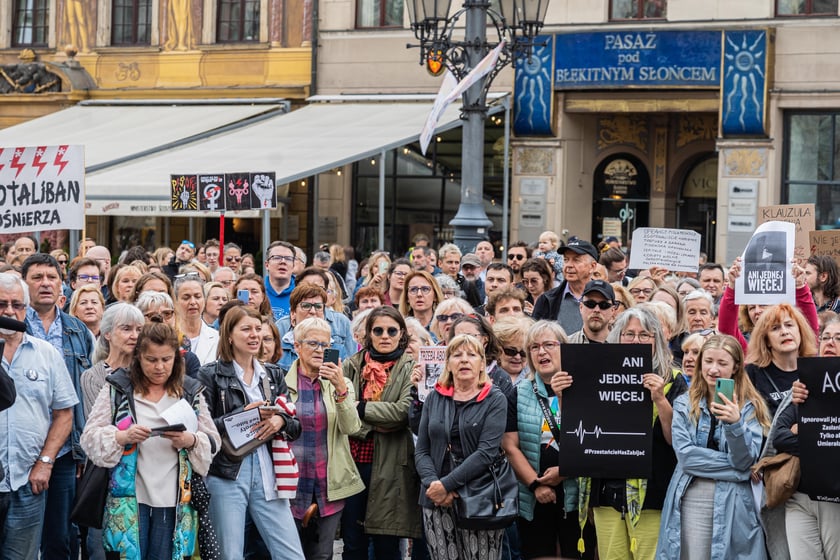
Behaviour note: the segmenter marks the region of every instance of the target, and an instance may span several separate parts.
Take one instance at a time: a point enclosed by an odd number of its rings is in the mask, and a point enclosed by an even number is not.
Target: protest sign
[[[170,178],[171,203],[173,211],[193,211],[198,209],[198,181],[196,175],[171,175]]]
[[[698,269],[701,240],[701,235],[693,230],[658,228],[647,228],[638,228],[633,232],[629,268],[639,270],[654,267],[661,267],[674,272],[687,272],[696,273]]]
[[[651,473],[652,431],[652,403],[649,392],[643,387],[643,374],[652,371],[652,353],[650,344],[565,344],[560,346],[562,367],[573,377],[573,385],[563,392],[560,429],[561,434],[559,467],[561,476],[586,476],[600,478],[648,478]]]
[[[273,209],[277,208],[277,191],[275,182],[276,176],[275,172],[238,172],[225,174],[219,173],[171,175],[171,208],[175,211],[209,211],[226,212]]]
[[[759,224],[775,221],[787,222],[795,225],[795,232],[794,255],[798,260],[807,260],[810,254],[809,233],[815,229],[815,204],[794,204],[792,205],[780,205],[759,207]]]
[[[238,449],[251,442],[257,436],[253,429],[261,420],[260,413],[258,408],[252,408],[226,417],[223,420],[226,432],[234,449]]]
[[[198,184],[199,210],[216,211],[221,211],[225,210],[224,197],[223,193],[225,184],[224,175],[220,174],[207,174],[198,176]]]
[[[810,256],[831,256],[840,267],[840,230],[820,230],[818,231],[809,232]]]
[[[801,473],[799,490],[818,501],[840,502],[840,479],[836,474],[836,465],[840,464],[840,358],[798,358],[797,365],[800,379],[809,390],[808,399],[799,407],[798,436],[799,440]]]
[[[735,303],[746,305],[752,304],[771,305],[786,302],[793,303],[795,299],[795,285],[790,271],[793,257],[795,225],[789,222],[772,221],[761,224],[751,238],[742,256],[742,271],[735,283]]]
[[[426,346],[420,347],[418,361],[422,370],[422,376],[418,385],[418,397],[421,402],[425,401],[427,396],[433,389],[445,366],[445,352],[446,348],[441,346]]]
[[[55,146],[17,147],[0,148],[0,231],[7,234],[64,229],[84,230],[85,199],[84,182],[85,178],[84,151],[82,146],[59,145]]]

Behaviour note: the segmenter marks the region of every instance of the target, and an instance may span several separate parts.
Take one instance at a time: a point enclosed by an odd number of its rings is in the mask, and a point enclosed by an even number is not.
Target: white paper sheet
[[[260,415],[258,407],[243,412],[226,417],[224,421],[226,431],[234,448],[238,449],[253,440],[256,434],[252,431],[252,427],[260,422]]]
[[[196,432],[198,427],[197,421],[197,417],[193,408],[185,399],[181,399],[160,414],[166,420],[168,425],[184,424],[188,432]]]

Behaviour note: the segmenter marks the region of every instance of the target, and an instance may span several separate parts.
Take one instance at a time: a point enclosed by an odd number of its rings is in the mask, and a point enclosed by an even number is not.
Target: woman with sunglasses
[[[439,344],[445,345],[448,338],[448,334],[453,322],[462,316],[473,313],[474,309],[467,301],[459,297],[449,299],[445,299],[439,304],[435,310],[435,315],[430,325],[430,331],[435,337]]]
[[[516,414],[508,421],[502,444],[519,481],[519,503],[520,507],[518,525],[521,556],[526,559],[545,557],[552,558],[595,558],[594,531],[589,525],[584,533],[585,553],[578,552],[578,540],[581,536],[578,521],[578,487],[575,479],[563,479],[559,474],[558,462],[560,450],[554,440],[552,429],[542,411],[541,401],[556,423],[559,422],[562,390],[571,384],[571,378],[561,368],[560,345],[567,342],[567,337],[561,326],[555,321],[542,320],[535,323],[527,332],[524,345],[528,353],[529,378],[520,382],[517,387]]]
[[[144,316],[146,323],[153,322],[162,322],[170,326],[176,331],[181,347],[181,353],[184,359],[186,375],[193,378],[197,377],[201,364],[197,356],[189,350],[190,341],[179,329],[177,325],[175,308],[172,299],[167,293],[148,291],[140,294],[135,304]]]
[[[203,367],[198,378],[206,388],[205,393],[210,414],[223,438],[227,431],[225,418],[245,411],[259,408],[259,422],[253,426],[254,436],[265,442],[242,458],[221,451],[214,458],[206,484],[213,498],[210,502],[210,514],[217,532],[223,558],[242,558],[246,543],[245,533],[246,521],[249,515],[273,559],[304,558],[288,498],[284,497],[279,484],[285,482],[280,472],[275,472],[272,457],[272,441],[278,434],[288,442],[297,439],[301,432],[300,421],[281,405],[278,410],[266,409],[264,405],[281,403],[289,396],[283,370],[276,366],[258,361],[262,343],[262,317],[249,306],[235,306],[227,310],[220,326],[219,360]]]
[[[282,355],[278,365],[287,371],[298,357],[294,343],[294,327],[300,322],[308,318],[315,318],[324,319],[328,297],[326,291],[316,284],[305,282],[295,287],[290,296],[289,303],[290,307],[289,324],[289,330],[283,333],[283,328],[278,325],[281,335],[281,341]]]
[[[367,320],[365,338],[362,350],[343,363],[344,376],[349,379],[358,401],[357,409],[363,426],[350,440],[350,448],[357,468],[367,489],[347,499],[342,520],[345,560],[367,560],[371,541],[376,560],[400,560],[400,538],[419,538],[421,534],[419,499],[419,481],[414,466],[414,442],[408,423],[408,413],[412,400],[410,392],[413,361],[405,352],[409,342],[409,336],[402,316],[391,306],[382,306],[372,310]]]
[[[728,275],[728,283],[721,298],[718,313],[718,330],[723,334],[728,334],[738,339],[744,351],[748,353],[748,340],[751,336],[761,316],[770,306],[758,305],[739,306],[735,304],[735,283],[742,271],[742,258],[737,257],[730,268]],[[805,274],[805,269],[794,264],[791,271],[795,283],[796,293],[796,306],[815,334],[819,330],[819,323],[816,307]],[[739,317],[747,329],[746,336],[739,326]]]
[[[637,344],[650,344],[652,349],[653,371],[643,376],[643,386],[649,391],[654,407],[651,478],[645,479],[580,479],[580,492],[585,498],[583,512],[592,506],[600,558],[625,558],[637,560],[653,559],[656,552],[662,510],[668,487],[677,462],[671,443],[671,428],[674,401],[687,390],[686,382],[680,371],[672,366],[672,357],[661,324],[655,315],[647,309],[636,307],[625,312],[616,322],[607,340],[608,343]],[[582,514],[581,523],[586,520]]]
[[[535,321],[527,317],[504,317],[493,323],[493,331],[499,341],[502,351],[499,355],[499,365],[502,370],[507,373],[511,381],[515,387],[527,377],[529,373],[525,340],[526,334]]]
[[[413,271],[405,278],[405,286],[399,304],[400,313],[405,317],[413,316],[428,329],[434,317],[436,307],[443,301],[443,296],[437,283],[432,275],[424,271]]]

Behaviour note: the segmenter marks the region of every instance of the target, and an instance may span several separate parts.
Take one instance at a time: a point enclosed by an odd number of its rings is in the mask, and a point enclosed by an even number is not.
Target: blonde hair
[[[761,425],[766,433],[770,425],[771,421],[768,409],[763,397],[758,392],[745,371],[743,350],[738,340],[731,336],[722,334],[709,337],[703,345],[697,359],[694,379],[689,388],[689,416],[696,426],[700,416],[700,403],[704,398],[708,404],[714,399],[714,390],[702,379],[703,369],[703,356],[709,349],[720,349],[728,353],[734,362],[732,378],[736,384],[734,394],[737,398],[737,401],[741,407],[748,401],[752,403],[754,410],[753,416]]]
[[[443,338],[439,328],[439,324],[437,318],[437,314],[448,315],[457,312],[463,313],[465,315],[475,312],[473,308],[467,301],[457,296],[455,298],[445,299],[439,304],[435,310],[435,315],[431,323],[429,328],[438,340],[442,340]]]
[[[543,232],[539,235],[538,240],[543,239],[541,238],[546,237],[548,242],[552,245],[549,251],[557,251],[559,247],[560,240],[558,235],[553,231],[548,230]]]
[[[486,371],[486,361],[484,349],[482,342],[476,337],[471,335],[458,335],[451,340],[447,346],[445,357],[446,363],[443,371],[438,379],[438,383],[443,387],[449,388],[453,386],[453,375],[449,368],[449,360],[452,354],[463,346],[467,346],[480,355],[482,364],[480,368],[478,380],[478,387],[483,387],[488,381],[488,377]]]
[[[818,347],[815,333],[805,318],[799,310],[787,303],[783,303],[774,306],[764,311],[759,318],[751,334],[747,351],[746,362],[762,368],[766,367],[773,361],[773,357],[768,338],[768,334],[773,326],[781,324],[786,314],[796,323],[800,333],[800,342],[798,356],[818,356]]]
[[[534,324],[534,320],[529,317],[516,317],[506,316],[497,320],[493,325],[493,331],[501,344],[504,345],[508,343],[516,337],[522,336],[523,340],[529,329]]]

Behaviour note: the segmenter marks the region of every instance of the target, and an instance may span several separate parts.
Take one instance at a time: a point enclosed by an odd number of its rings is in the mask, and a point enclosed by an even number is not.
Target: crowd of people
[[[840,559],[840,506],[797,491],[783,504],[768,508],[754,464],[777,451],[798,455],[798,408],[809,396],[796,370],[798,357],[840,356],[840,272],[831,257],[790,264],[796,304],[736,305],[733,291],[742,267],[739,259],[727,267],[700,259],[696,273],[673,273],[664,269],[628,270],[629,256],[614,237],[597,244],[544,231],[536,242],[515,241],[501,253],[487,240],[466,253],[450,242],[436,249],[420,234],[407,254],[373,253],[357,262],[352,247],[322,246],[312,255],[285,241],[271,242],[260,260],[231,243],[182,241],[175,249],[133,247],[118,255],[86,238],[72,259],[66,251],[39,252],[35,239],[24,236],[0,248],[0,339],[5,343],[0,370],[0,551],[8,559],[146,558],[331,558],[336,537],[347,560],[565,558],[634,559]],[[560,363],[563,344],[650,344],[654,361],[641,381],[653,404],[652,470],[647,480],[564,476],[558,465],[562,398],[575,379]],[[506,526],[463,524],[457,513],[467,486],[500,463],[507,460],[518,482],[518,517]],[[94,466],[110,470],[101,524],[78,526],[70,520],[79,476]],[[446,353],[440,376],[429,383],[419,359],[422,348],[436,346]],[[720,378],[734,381],[732,397],[716,392]]]

